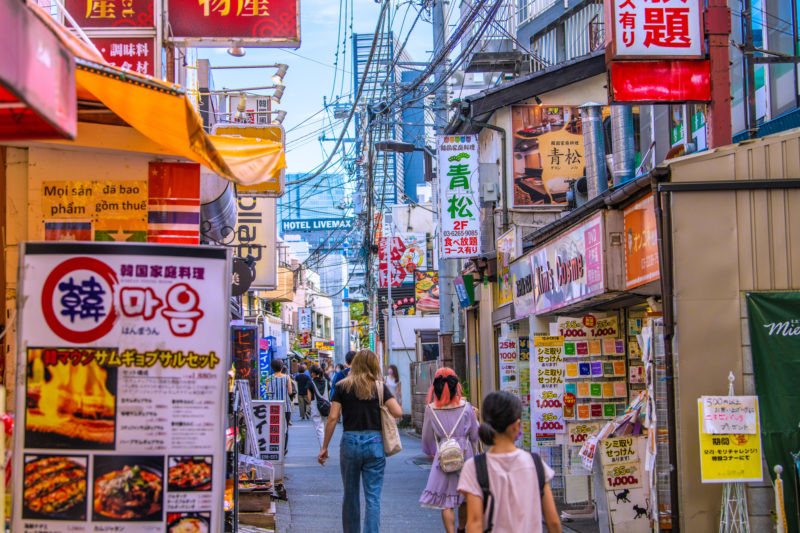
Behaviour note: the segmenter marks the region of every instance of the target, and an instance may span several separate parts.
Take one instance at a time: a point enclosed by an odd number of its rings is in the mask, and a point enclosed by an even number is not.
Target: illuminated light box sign
[[[283,233],[302,232],[324,231],[340,229],[348,229],[352,228],[355,221],[355,218],[341,218],[337,219],[318,219],[296,220],[283,220],[281,226]]]

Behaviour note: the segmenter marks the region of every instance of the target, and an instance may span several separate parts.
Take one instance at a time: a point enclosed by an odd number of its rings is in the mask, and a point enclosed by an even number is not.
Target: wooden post
[[[731,96],[729,42],[731,26],[731,12],[727,5],[726,0],[708,0],[708,6],[705,12],[705,28],[708,39],[711,77],[711,101],[709,105],[709,147],[714,148],[731,144],[732,138],[731,113]]]

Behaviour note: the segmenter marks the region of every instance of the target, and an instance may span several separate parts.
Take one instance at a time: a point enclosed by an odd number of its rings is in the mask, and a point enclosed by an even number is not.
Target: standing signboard
[[[478,254],[480,250],[480,205],[478,162],[478,146],[477,135],[455,136],[439,135],[437,139],[437,151],[439,175],[439,224],[440,230],[439,257],[443,259],[460,258],[467,258]]]
[[[656,224],[653,195],[650,194],[624,210],[625,266],[625,283],[626,289],[631,289],[657,279],[660,275]]]
[[[703,396],[698,402],[701,479],[702,483],[734,483],[759,482],[763,481],[761,436],[758,418],[758,397],[716,396]]]
[[[286,424],[284,412],[285,405],[283,400],[253,400],[252,408],[255,433],[254,437],[258,448],[258,458],[272,463],[275,470],[276,478],[282,478],[283,474],[282,466],[284,455]]]
[[[237,216],[236,227],[233,233],[233,245],[236,256],[246,260],[250,256],[254,262],[255,276],[250,288],[270,290],[277,288],[278,281],[277,277],[278,267],[276,220],[276,200],[272,198],[249,196],[240,196],[237,200]]]
[[[12,530],[49,532],[110,530],[122,533],[164,531],[173,523],[203,523],[210,532],[221,532],[225,467],[224,440],[228,383],[227,307],[219,304],[229,298],[230,260],[226,249],[139,244],[59,243],[23,243],[20,250],[19,349],[17,363],[22,379],[17,396],[14,466],[14,494]],[[49,474],[63,480],[57,492]]]
[[[603,251],[603,214],[599,213],[545,245],[535,250],[531,255],[531,263],[534,285],[535,311],[537,314],[554,310],[564,306],[603,292],[605,287],[604,280]]]

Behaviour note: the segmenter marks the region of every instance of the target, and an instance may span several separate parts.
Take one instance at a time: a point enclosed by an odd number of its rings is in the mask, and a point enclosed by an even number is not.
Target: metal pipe
[[[501,139],[501,176],[502,194],[501,198],[502,202],[502,233],[506,232],[509,228],[510,223],[509,216],[507,182],[507,163],[506,144],[507,142],[505,129],[492,124],[474,121],[468,117],[469,122],[473,125],[489,129],[500,133]]]
[[[635,169],[635,155],[632,106],[628,105],[611,105],[611,128],[613,159],[613,182],[615,187],[633,178]]]
[[[587,180],[588,198],[592,199],[608,189],[607,170],[605,158],[605,149],[602,120],[602,107],[599,103],[590,102],[580,107],[581,118],[584,141],[585,171]]]

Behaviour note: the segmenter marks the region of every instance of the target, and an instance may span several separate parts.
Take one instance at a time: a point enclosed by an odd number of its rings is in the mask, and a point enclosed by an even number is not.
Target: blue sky
[[[211,65],[247,65],[284,63],[290,66],[284,81],[286,88],[281,103],[272,107],[288,111],[283,125],[287,133],[287,173],[309,172],[322,162],[325,156],[317,139],[322,127],[330,124],[329,116],[323,112],[309,118],[323,108],[323,97],[344,93],[346,102],[352,86],[351,42],[349,33],[347,40],[344,90],[341,91],[342,64],[341,59],[342,44],[339,36],[340,56],[338,72],[334,68],[340,7],[339,2],[328,0],[301,0],[301,47],[296,50],[266,49],[248,49],[244,57],[238,58],[228,55],[224,49],[199,49],[199,57],[210,59]],[[213,72],[216,89],[269,85],[273,71],[258,70],[217,70]],[[353,4],[353,32],[371,34],[374,30],[381,5],[373,0],[350,0]],[[430,57],[432,30],[430,23],[420,19],[407,46],[407,50],[414,61],[426,61]],[[399,5],[393,1],[390,10],[393,30],[400,39],[404,38],[416,15],[415,7],[407,3]],[[342,131],[339,124],[326,131],[327,137],[335,137]],[[324,144],[329,151],[333,146],[333,142]],[[337,81],[335,92],[333,86],[335,76]],[[307,123],[298,127],[307,118]]]

